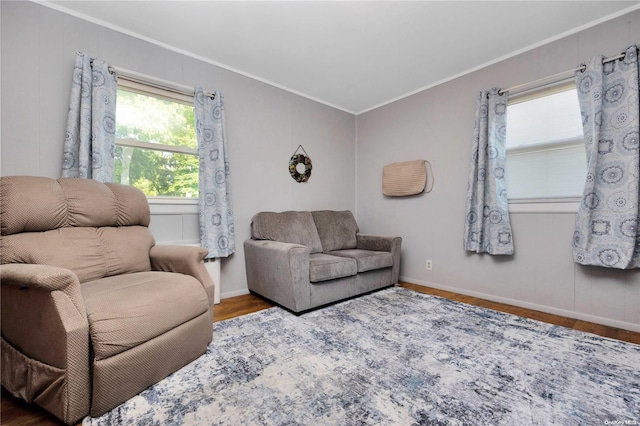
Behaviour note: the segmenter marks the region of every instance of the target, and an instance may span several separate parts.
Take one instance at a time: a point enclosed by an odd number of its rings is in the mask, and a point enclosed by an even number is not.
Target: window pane
[[[119,88],[117,95],[116,118],[116,139],[134,139],[140,141],[172,146],[188,147],[197,151],[197,144],[195,132],[194,107],[181,100],[173,101]],[[148,196],[198,197],[198,156],[137,147],[116,146],[115,161],[115,181],[139,188]],[[125,146],[127,141],[121,141]]]
[[[115,182],[129,185],[139,188],[148,196],[198,197],[198,183],[199,161],[197,156],[185,154],[178,154],[146,149],[116,146],[115,155]]]
[[[529,101],[508,105],[507,122],[507,148],[514,148],[528,146],[555,141],[559,141],[582,138],[583,134],[579,103],[576,89],[566,91],[538,98]]]
[[[116,122],[116,138],[130,138],[148,142],[152,142],[176,146],[184,146],[192,148],[197,148],[195,132],[194,111],[193,106],[119,89],[117,93]]]
[[[586,157],[584,144],[572,146],[556,149],[526,151],[508,156],[506,164],[507,188],[508,197],[512,199],[562,197],[574,197],[582,195],[586,177]]]
[[[568,90],[509,105],[507,112],[507,152],[506,167],[507,191],[510,199],[565,197],[578,197],[582,195],[586,176],[586,155],[584,145],[580,110],[576,90],[573,88]]]

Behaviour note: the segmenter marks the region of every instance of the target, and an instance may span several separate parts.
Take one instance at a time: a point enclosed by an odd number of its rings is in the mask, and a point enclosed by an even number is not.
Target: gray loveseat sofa
[[[351,211],[314,211],[260,212],[251,219],[251,239],[244,242],[246,268],[249,290],[297,313],[396,284],[398,280],[402,237],[361,234]]]

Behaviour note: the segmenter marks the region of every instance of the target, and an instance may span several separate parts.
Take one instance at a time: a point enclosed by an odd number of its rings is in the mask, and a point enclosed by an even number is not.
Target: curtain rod
[[[195,96],[195,88],[161,79],[137,72],[113,66],[108,67],[109,72],[114,73],[118,76],[130,81],[148,85],[175,93],[190,96]],[[203,92],[205,96],[215,99],[215,93]],[[93,59],[91,59],[91,63],[93,63]]]
[[[545,83],[551,83],[561,81],[569,77],[573,74],[578,71],[584,72],[586,69],[586,65],[584,64],[576,68],[559,73],[526,83],[510,87],[510,88],[499,90],[498,94],[503,95],[506,91],[513,95],[514,90],[517,93],[532,89],[542,85]],[[627,53],[623,53],[609,58],[603,59],[603,64],[624,58]]]

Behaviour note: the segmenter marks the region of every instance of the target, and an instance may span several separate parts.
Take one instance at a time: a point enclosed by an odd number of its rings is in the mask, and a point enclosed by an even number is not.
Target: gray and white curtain
[[[640,154],[639,133],[640,128],[639,101],[639,67],[637,46],[631,46],[626,50],[624,58],[603,64],[603,56],[597,56],[589,60],[584,71],[577,71],[575,76],[583,122],[583,128],[587,154],[587,179],[576,221],[573,245],[573,261],[580,264],[622,269],[640,268],[640,231],[639,198],[640,176],[639,158]]]
[[[208,258],[226,257],[235,252],[235,238],[233,212],[229,176],[229,162],[227,144],[225,132],[225,121],[223,96],[220,92],[216,92],[214,97],[205,95],[201,87],[195,87],[195,115],[200,167],[199,174],[199,209],[201,246],[209,250]]]
[[[499,89],[494,88],[489,91],[482,91],[478,95],[470,173],[468,183],[464,245],[465,250],[480,253],[485,252],[494,255],[512,255],[514,250],[513,241],[508,209],[508,202],[505,177],[506,141],[506,124],[508,93],[499,94]]]
[[[109,71],[109,65],[105,62],[97,59],[93,60],[86,54],[77,53],[73,73],[70,101],[63,153],[62,177],[90,178],[103,182],[112,182],[114,175],[115,123],[115,115],[117,86],[117,78],[115,74]]]

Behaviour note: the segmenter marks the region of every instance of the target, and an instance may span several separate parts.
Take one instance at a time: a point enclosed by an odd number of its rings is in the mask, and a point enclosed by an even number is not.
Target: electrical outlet
[[[426,262],[426,269],[428,270],[432,270],[432,261],[431,259],[427,259]]]

